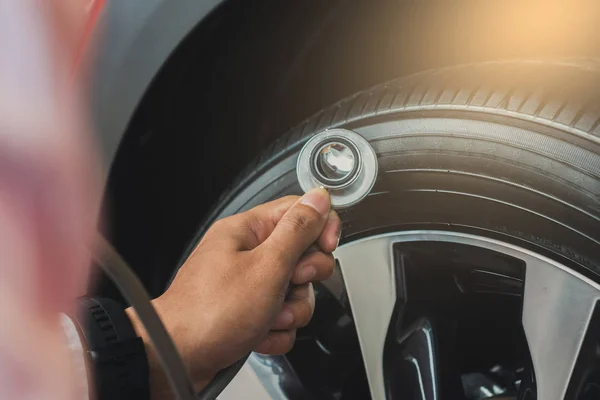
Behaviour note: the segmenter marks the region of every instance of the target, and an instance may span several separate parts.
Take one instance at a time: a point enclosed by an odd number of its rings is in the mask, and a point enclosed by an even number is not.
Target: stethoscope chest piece
[[[366,197],[373,187],[377,177],[378,169],[378,160],[374,150],[366,139],[354,132],[344,129],[332,129],[315,134],[302,148],[298,157],[296,170],[299,183],[302,189],[306,192],[316,187],[324,187],[330,192],[332,208],[341,209],[354,205]]]

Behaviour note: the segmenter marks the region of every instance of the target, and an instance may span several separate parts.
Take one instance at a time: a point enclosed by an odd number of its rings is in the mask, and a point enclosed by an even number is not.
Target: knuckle
[[[294,211],[292,215],[284,220],[287,227],[294,232],[301,234],[304,234],[312,231],[313,228],[317,219],[315,210],[312,214],[309,210],[298,210]]]
[[[284,254],[280,246],[264,246],[254,249],[252,253],[252,258],[253,266],[263,269],[267,271],[271,271],[275,267],[280,266],[283,254]]]
[[[234,215],[219,219],[214,222],[207,233],[213,233],[213,234],[217,233],[219,234],[230,233],[238,229],[239,223],[239,215]]]
[[[282,276],[286,273],[286,269],[282,267],[285,261],[284,254],[277,246],[271,247],[260,247],[255,249],[248,253],[248,260],[245,266],[245,276],[247,280],[247,284],[273,296],[278,300],[284,300],[286,295]]]
[[[266,230],[264,226],[265,225],[265,221],[252,214],[248,214],[241,222],[239,228],[239,233],[240,237],[246,237],[248,242],[251,246],[253,248],[257,246],[264,241],[266,234],[265,235]]]
[[[218,220],[213,223],[210,229],[214,231],[215,230],[220,230],[226,226],[228,221],[226,220],[229,218],[223,218]]]

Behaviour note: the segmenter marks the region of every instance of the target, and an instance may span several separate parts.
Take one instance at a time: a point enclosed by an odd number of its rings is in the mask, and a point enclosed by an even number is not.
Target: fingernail
[[[328,247],[327,250],[332,252],[336,248],[339,243],[341,232],[342,227],[342,223],[338,215],[334,210],[330,210],[329,213],[327,222],[323,232],[325,233]]]
[[[307,282],[311,280],[315,277],[316,273],[316,269],[311,265],[309,265],[301,268],[297,275],[297,281],[300,282]]]
[[[330,200],[329,193],[323,188],[315,188],[306,193],[302,198],[301,204],[307,205],[313,208],[322,215],[326,216],[329,211],[330,207]]]
[[[280,312],[276,318],[275,325],[279,327],[286,327],[292,324],[294,318],[293,314],[289,311],[288,310],[284,310]]]

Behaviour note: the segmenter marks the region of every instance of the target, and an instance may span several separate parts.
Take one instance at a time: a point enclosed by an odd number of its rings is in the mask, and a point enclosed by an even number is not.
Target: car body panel
[[[141,0],[129,1],[107,0],[98,21],[94,35],[95,49],[93,50],[91,99],[93,119],[101,148],[104,165],[107,171],[114,159],[120,142],[137,107],[155,76],[173,51],[189,32],[219,4],[222,0],[180,0],[176,1],[160,0]]]

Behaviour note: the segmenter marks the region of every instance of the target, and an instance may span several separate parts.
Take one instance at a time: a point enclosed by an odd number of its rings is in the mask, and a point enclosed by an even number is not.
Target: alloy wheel
[[[393,398],[435,400],[443,398],[470,398],[545,399],[587,399],[598,395],[598,357],[600,312],[596,309],[600,295],[600,284],[551,259],[511,244],[484,237],[456,232],[419,230],[390,233],[369,237],[345,244],[335,251],[335,256],[343,281],[343,288],[329,282],[326,286],[337,296],[347,295],[357,333],[372,399],[388,399]],[[521,377],[512,376],[515,392],[505,385],[487,385],[490,381],[477,384],[477,375],[457,374],[461,356],[448,343],[443,320],[448,318],[423,305],[422,298],[429,297],[425,302],[443,310],[452,300],[442,294],[436,299],[436,288],[446,291],[439,283],[440,271],[423,264],[422,249],[429,253],[441,253],[450,259],[441,274],[451,278],[459,297],[475,294],[499,294],[501,298],[519,298],[521,323],[529,353],[522,358],[531,360],[529,383],[521,367]],[[242,387],[247,398],[295,399],[309,397],[285,357],[268,357],[254,354],[240,375],[223,395],[223,399],[234,398],[236,389]],[[422,297],[422,285],[431,285],[431,291]],[[498,330],[504,322],[498,317]]]

